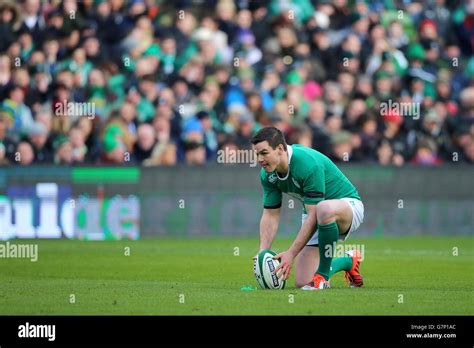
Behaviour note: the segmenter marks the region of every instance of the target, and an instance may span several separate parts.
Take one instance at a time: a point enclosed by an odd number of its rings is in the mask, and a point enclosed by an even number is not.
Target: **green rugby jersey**
[[[263,188],[263,202],[264,208],[280,208],[282,200],[282,193],[286,193],[302,202],[304,211],[304,204],[314,205],[324,200],[347,198],[361,199],[355,187],[330,159],[323,154],[313,149],[297,144],[287,147],[289,159],[289,170],[285,178],[280,178],[276,171],[267,174],[262,167],[260,177]]]

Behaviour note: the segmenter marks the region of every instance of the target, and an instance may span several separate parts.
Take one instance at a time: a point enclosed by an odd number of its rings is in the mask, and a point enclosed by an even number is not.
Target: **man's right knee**
[[[296,288],[300,288],[306,285],[312,281],[313,280],[313,276],[312,276],[304,278],[302,276],[301,279],[295,278],[295,286]]]

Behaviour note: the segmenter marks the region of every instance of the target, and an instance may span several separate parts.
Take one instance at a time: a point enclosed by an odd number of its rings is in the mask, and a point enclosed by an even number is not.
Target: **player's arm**
[[[295,240],[288,250],[279,254],[273,258],[282,260],[276,271],[277,272],[281,269],[281,275],[284,279],[288,279],[291,271],[292,264],[295,258],[304,247],[311,237],[317,226],[317,213],[316,215],[317,204],[325,198],[325,175],[323,167],[318,165],[309,168],[306,177],[303,182],[304,202],[308,217],[302,226]]]
[[[263,204],[264,210],[260,222],[260,238],[259,251],[270,248],[278,229],[279,224],[280,210],[282,199],[282,192],[274,185],[268,182],[266,175],[263,169],[261,170],[260,176],[263,192]]]
[[[306,209],[308,216],[305,221],[300,230],[296,238],[288,250],[290,253],[296,257],[305,246],[312,236],[315,230],[316,230],[317,222],[316,205],[309,205],[305,204]]]
[[[279,223],[280,212],[280,208],[275,208],[273,209],[264,209],[260,222],[260,239],[259,252],[265,249],[270,249],[278,229]]]

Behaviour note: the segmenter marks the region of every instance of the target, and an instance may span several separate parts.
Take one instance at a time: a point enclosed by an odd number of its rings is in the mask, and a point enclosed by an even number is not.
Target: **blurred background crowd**
[[[339,162],[347,161],[385,165],[439,165],[445,163],[474,163],[474,1],[348,0],[209,0],[168,1],[152,0],[112,0],[18,1],[0,0],[0,165],[124,163],[148,165],[201,164],[217,161],[218,150],[250,149],[249,139],[261,126],[274,125],[285,133],[289,143],[299,143],[315,148]],[[419,115],[412,109],[405,110],[396,105],[419,106]],[[84,106],[82,113],[64,106],[70,105]],[[390,105],[381,114],[381,102]]]

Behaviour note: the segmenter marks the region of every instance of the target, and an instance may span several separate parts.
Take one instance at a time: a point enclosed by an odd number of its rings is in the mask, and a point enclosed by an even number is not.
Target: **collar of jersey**
[[[277,171],[275,171],[276,176],[278,179],[283,181],[284,180],[288,179],[290,171],[290,165],[292,154],[293,151],[291,146],[289,145],[287,145],[288,159],[288,171],[285,177],[284,178],[280,178]]]

